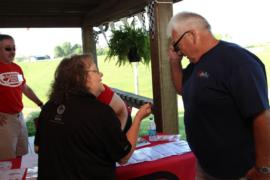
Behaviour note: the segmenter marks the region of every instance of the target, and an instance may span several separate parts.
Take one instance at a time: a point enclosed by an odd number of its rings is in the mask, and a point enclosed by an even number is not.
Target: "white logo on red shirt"
[[[22,74],[21,74],[17,72],[8,72],[0,74],[0,85],[10,87],[16,87],[20,86],[23,82],[23,78]]]

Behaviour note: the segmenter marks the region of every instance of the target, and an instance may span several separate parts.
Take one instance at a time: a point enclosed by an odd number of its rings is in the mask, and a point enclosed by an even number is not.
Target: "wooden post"
[[[166,33],[167,24],[172,16],[172,10],[173,0],[156,0],[154,7],[155,14],[154,21],[154,35],[153,37],[150,31],[151,56],[152,76],[153,89],[154,109],[154,114],[158,132],[172,133],[174,134],[178,133],[178,117],[177,96],[171,80],[170,69],[167,52],[168,46],[168,41]]]
[[[86,25],[82,27],[82,40],[83,52],[84,54],[91,53],[93,56],[95,62],[98,67],[97,61],[96,48],[96,44],[93,28],[92,26],[88,26]]]

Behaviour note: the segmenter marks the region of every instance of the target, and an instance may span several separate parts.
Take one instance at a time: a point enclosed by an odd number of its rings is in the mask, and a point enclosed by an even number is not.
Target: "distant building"
[[[48,55],[37,55],[33,56],[30,56],[30,60],[32,61],[41,60],[49,60],[52,58]]]

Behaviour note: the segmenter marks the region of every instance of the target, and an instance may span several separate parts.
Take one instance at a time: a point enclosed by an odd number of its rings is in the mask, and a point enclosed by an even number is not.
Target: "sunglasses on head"
[[[5,51],[16,51],[16,48],[14,47],[5,47],[5,49],[4,47]]]

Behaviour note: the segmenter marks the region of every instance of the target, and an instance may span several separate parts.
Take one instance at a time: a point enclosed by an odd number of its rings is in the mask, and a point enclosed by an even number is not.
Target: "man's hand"
[[[0,126],[4,126],[6,123],[7,125],[6,118],[5,116],[0,114]]]
[[[182,55],[181,52],[175,52],[172,46],[170,46],[168,50],[168,55],[170,63],[175,64],[175,63],[179,64],[183,57],[183,53]]]
[[[183,59],[183,55],[180,51],[176,52],[175,52],[173,47],[171,45],[168,50],[169,64],[170,64],[171,72],[171,76],[173,84],[177,93],[177,94],[182,95],[182,82],[183,76],[181,60]]]

